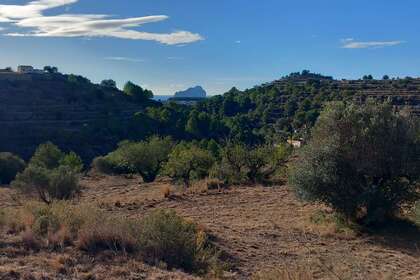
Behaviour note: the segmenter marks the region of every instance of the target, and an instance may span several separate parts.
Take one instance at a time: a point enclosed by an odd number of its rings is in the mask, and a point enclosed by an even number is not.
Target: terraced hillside
[[[400,110],[411,111],[420,116],[420,78],[389,79],[383,80],[336,80],[332,78],[304,71],[243,91],[233,89],[222,96],[215,96],[192,106],[177,106],[173,104],[162,105],[154,101],[138,102],[127,96],[117,89],[95,85],[83,77],[71,75],[51,74],[38,75],[0,74],[0,151],[14,152],[26,158],[30,156],[37,145],[50,140],[65,150],[73,150],[89,161],[94,157],[111,151],[119,141],[127,139],[138,140],[154,134],[171,135],[175,140],[188,139],[224,141],[226,139],[233,139],[250,144],[260,143],[264,141],[284,141],[286,137],[304,135],[315,122],[324,103],[333,100],[356,100],[362,103],[370,97],[382,101],[388,100]],[[145,112],[145,108],[150,106],[159,108]]]
[[[139,104],[131,101],[116,88],[108,88],[93,84],[83,77],[57,74],[53,75],[17,74],[4,76],[0,75],[0,150],[14,152],[28,158],[40,143],[47,141],[52,141],[65,149],[74,150],[87,158],[109,150],[120,140],[117,136],[122,134],[121,129],[128,126],[135,113],[142,110],[145,104]]]
[[[382,101],[389,101],[399,109],[404,109],[413,112],[417,115],[420,115],[420,78],[412,78],[385,80],[340,80],[326,79],[321,77],[317,78],[307,78],[303,77],[297,78],[285,78],[263,85],[263,87],[272,88],[274,87],[281,91],[285,92],[285,98],[287,102],[288,92],[287,88],[291,84],[312,89],[312,91],[319,89],[322,91],[332,93],[337,96],[354,96],[355,99],[363,102],[370,97]],[[302,94],[301,99],[312,94],[311,90],[307,90],[307,94]]]

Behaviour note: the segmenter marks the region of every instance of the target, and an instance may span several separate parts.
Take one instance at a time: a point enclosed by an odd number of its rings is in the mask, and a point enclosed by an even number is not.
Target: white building
[[[36,69],[32,66],[26,65],[21,65],[17,67],[17,72],[23,74],[44,74],[45,72],[45,71],[40,69]]]

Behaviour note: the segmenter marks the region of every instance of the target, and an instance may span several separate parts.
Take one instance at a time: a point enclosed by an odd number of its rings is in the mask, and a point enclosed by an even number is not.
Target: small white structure
[[[45,72],[45,71],[40,69],[36,69],[32,66],[26,65],[19,65],[17,68],[17,72],[21,74],[44,74]]]
[[[35,69],[31,66],[23,65],[19,65],[17,68],[17,72],[20,73],[32,73],[34,70]]]
[[[289,139],[288,141],[287,139],[287,143],[293,147],[296,148],[301,148],[303,144],[303,140],[295,140]]]

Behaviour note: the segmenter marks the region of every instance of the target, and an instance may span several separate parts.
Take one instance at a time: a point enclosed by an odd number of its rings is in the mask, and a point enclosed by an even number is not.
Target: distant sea
[[[153,100],[158,101],[164,102],[173,97],[175,96],[171,95],[155,95],[153,98]]]

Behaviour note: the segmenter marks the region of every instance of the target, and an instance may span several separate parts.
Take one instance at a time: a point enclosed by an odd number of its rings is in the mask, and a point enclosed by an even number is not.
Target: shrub
[[[137,249],[137,241],[134,234],[129,226],[129,223],[123,219],[118,221],[114,220],[112,221],[98,221],[94,224],[91,224],[83,229],[79,234],[78,241],[78,248],[93,254],[106,250],[111,250],[115,252],[134,253]]]
[[[182,268],[188,271],[200,271],[208,265],[211,248],[210,249],[206,234],[198,229],[194,223],[187,221],[180,217],[173,211],[158,210],[143,219],[139,236],[139,245],[140,251],[146,261],[150,263],[156,263],[163,262],[167,264],[169,268]]]
[[[55,233],[65,227],[72,238],[76,238],[80,229],[84,226],[92,223],[97,220],[104,220],[100,213],[95,208],[82,205],[77,206],[65,201],[57,201],[48,205],[37,203],[29,203],[25,205],[23,212],[26,217],[31,217],[27,226],[39,236],[45,237],[48,233]]]
[[[60,166],[66,166],[70,168],[76,172],[79,173],[82,171],[84,166],[83,163],[82,159],[75,153],[74,152],[70,152],[69,154],[63,156],[61,160],[60,161]]]
[[[93,160],[92,167],[97,171],[104,174],[114,175],[117,174],[128,174],[132,173],[132,172],[128,165],[121,157],[118,153],[114,152],[112,152],[106,156],[102,156],[98,157]]]
[[[10,184],[10,182],[14,180],[14,179],[18,173],[23,171],[25,167],[25,163],[22,159],[17,156],[10,153],[0,153],[0,184]]]
[[[78,181],[78,174],[70,168],[66,166],[61,166],[52,170],[36,166],[29,165],[23,172],[18,174],[15,180],[12,184],[13,187],[30,196],[36,196],[44,202],[49,204],[54,200],[64,200],[73,198],[79,194],[80,189]]]
[[[215,161],[208,151],[197,147],[193,145],[181,144],[177,145],[173,150],[169,156],[169,160],[164,166],[164,173],[170,177],[177,182],[181,182],[184,186],[189,187],[192,180],[198,180],[203,179],[209,175],[210,169]]]
[[[74,205],[65,201],[58,201],[50,204],[49,205],[37,202],[30,202],[25,204],[23,208],[9,210],[3,213],[2,225],[6,228],[8,232],[16,234],[23,232],[33,235],[36,240],[43,241],[48,241],[48,244],[55,248],[70,244],[77,239],[80,231],[85,228],[91,228],[94,224],[107,221],[104,215],[95,208],[82,205]]]
[[[123,142],[116,151],[113,152],[104,157],[96,158],[93,164],[97,170],[106,174],[120,174],[135,173],[140,175],[145,182],[153,182],[156,178],[160,171],[163,163],[167,160],[173,145],[172,140],[168,137],[164,138],[152,137],[146,141],[138,142]]]
[[[362,221],[367,224],[382,222],[391,217],[405,204],[411,204],[418,196],[416,189],[416,183],[420,178],[420,149],[416,122],[409,117],[396,114],[390,105],[370,102],[364,105],[350,104],[341,102],[330,104],[325,108],[312,132],[312,138],[307,146],[301,150],[300,158],[293,165],[288,181],[302,198],[326,203],[348,219]]]
[[[42,167],[48,169],[52,169],[57,168],[60,164],[60,162],[63,158],[65,156],[63,152],[56,146],[50,142],[46,142],[48,143],[42,144],[36,149],[36,150],[29,163],[29,165],[34,166]]]
[[[59,167],[60,166],[68,166],[74,171],[78,173],[82,172],[83,166],[83,162],[81,158],[75,153],[71,152],[67,154],[63,152],[55,145],[48,141],[47,143],[39,145],[31,159],[29,163],[30,166],[35,166],[45,168],[51,170]]]
[[[35,242],[41,246],[47,245],[51,249],[62,249],[66,246],[74,244],[81,250],[94,254],[107,250],[117,252],[139,254],[149,263],[156,264],[164,262],[171,268],[180,268],[201,274],[221,268],[218,258],[219,254],[209,241],[205,232],[191,222],[176,215],[174,211],[158,210],[150,214],[140,221],[134,220],[119,216],[110,215],[94,207],[83,205],[76,205],[66,201],[58,201],[48,205],[37,202],[26,203],[22,208],[0,212],[0,226],[4,226],[10,233],[21,234],[24,243],[33,248],[31,244]]]
[[[25,170],[17,175],[15,180],[12,182],[12,186],[16,188],[25,194],[29,195],[36,196],[46,203],[51,203],[54,199],[62,200],[70,199],[74,197],[78,194],[80,189],[78,180],[79,174],[83,168],[83,163],[79,156],[73,152],[66,154],[59,149],[60,148],[49,142],[45,144],[42,144],[38,147]]]

